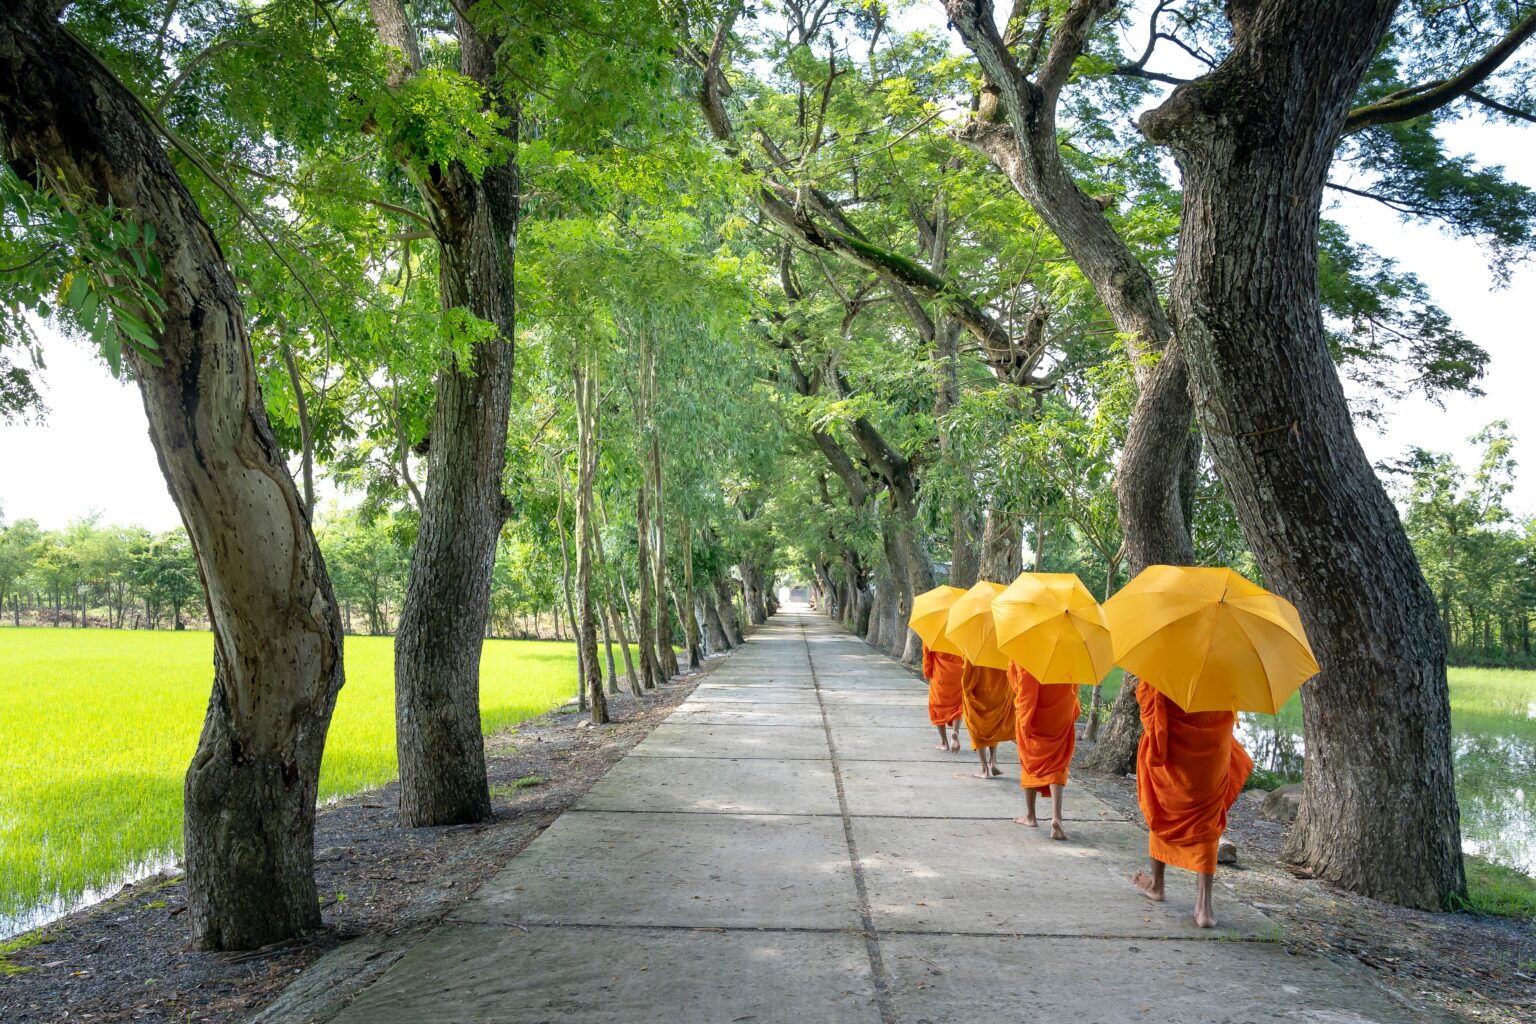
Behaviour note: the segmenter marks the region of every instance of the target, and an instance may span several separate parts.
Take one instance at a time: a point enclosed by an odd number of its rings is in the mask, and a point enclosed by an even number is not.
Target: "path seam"
[[[803,618],[798,618],[796,624],[800,632],[830,754],[831,768],[841,814],[855,886],[867,954],[870,962],[876,1005],[883,1024],[897,1024],[898,1018],[893,1007],[890,992],[891,986],[874,922],[861,860],[859,854],[843,781],[840,760]]]

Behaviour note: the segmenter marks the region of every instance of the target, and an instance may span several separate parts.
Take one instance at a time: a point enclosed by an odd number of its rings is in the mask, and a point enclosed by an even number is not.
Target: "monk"
[[[962,657],[932,650],[925,644],[923,650],[923,674],[929,682],[928,712],[931,723],[938,729],[940,742],[935,749],[959,752],[959,724],[962,714],[961,677],[966,663]]]
[[[982,764],[976,778],[989,779],[1003,774],[996,764],[996,748],[998,743],[1015,739],[1015,712],[1011,689],[1006,670],[975,665],[966,659],[961,679],[963,717],[973,750],[977,752]]]
[[[1026,815],[1012,819],[1016,824],[1037,827],[1036,802],[1038,795],[1049,794],[1052,806],[1051,836],[1054,841],[1067,839],[1062,822],[1062,800],[1076,739],[1076,724],[1081,708],[1075,685],[1059,684],[1043,685],[1026,670],[1012,662],[1007,672],[1014,694],[1017,749],[1021,767],[1020,782],[1025,794]]]
[[[1200,928],[1214,927],[1212,892],[1219,843],[1226,826],[1227,815],[1253,769],[1253,760],[1233,736],[1236,717],[1232,711],[1188,713],[1152,686],[1143,684],[1136,688],[1143,731],[1137,755],[1137,796],[1149,829],[1150,873],[1138,870],[1132,880],[1148,899],[1163,901],[1165,866],[1169,864],[1197,873],[1198,881],[1194,919]]]

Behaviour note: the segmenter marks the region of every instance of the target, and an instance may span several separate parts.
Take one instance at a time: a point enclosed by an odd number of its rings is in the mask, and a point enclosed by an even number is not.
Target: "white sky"
[[[1361,430],[1361,441],[1373,462],[1396,456],[1409,445],[1454,453],[1464,466],[1475,465],[1475,450],[1465,440],[1493,420],[1506,419],[1517,440],[1516,459],[1536,450],[1536,401],[1529,388],[1536,375],[1534,315],[1520,297],[1536,295],[1536,266],[1519,267],[1508,287],[1496,290],[1483,253],[1474,242],[1449,237],[1436,228],[1401,224],[1391,210],[1367,200],[1339,195],[1327,215],[1346,224],[1353,236],[1424,279],[1434,298],[1466,335],[1486,349],[1491,356],[1481,398],[1451,397],[1443,410],[1419,397],[1393,405],[1384,431]],[[149,440],[143,410],[136,389],[116,382],[88,346],[43,332],[47,365],[42,388],[50,413],[45,424],[0,424],[0,505],[6,521],[30,516],[51,529],[96,508],[109,521],[141,524],[155,531],[180,525]],[[1532,131],[1463,121],[1444,132],[1453,153],[1472,153],[1481,164],[1502,164],[1512,177],[1536,188],[1536,169],[1530,160]],[[1536,463],[1518,476],[1511,506],[1518,514],[1536,514]],[[901,19],[904,28],[917,24],[944,25],[942,9],[929,5]]]

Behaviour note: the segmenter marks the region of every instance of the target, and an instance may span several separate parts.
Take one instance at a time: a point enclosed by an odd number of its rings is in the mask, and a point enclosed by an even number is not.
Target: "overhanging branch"
[[[1482,57],[1451,78],[1425,83],[1390,95],[1379,101],[1356,108],[1350,112],[1345,123],[1344,134],[1350,134],[1372,126],[1408,120],[1428,114],[1457,99],[1467,95],[1496,71],[1536,32],[1536,9],[1533,9]]]

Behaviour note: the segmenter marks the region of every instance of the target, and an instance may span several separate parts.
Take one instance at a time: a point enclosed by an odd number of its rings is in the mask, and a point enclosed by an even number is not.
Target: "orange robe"
[[[947,726],[961,717],[962,711],[961,677],[965,666],[964,659],[958,656],[932,650],[924,644],[923,673],[929,682],[928,712],[931,723],[936,726]]]
[[[1233,736],[1236,717],[1232,711],[1188,713],[1150,685],[1142,684],[1137,693],[1143,730],[1137,757],[1137,787],[1139,803],[1149,827],[1149,854],[1159,861],[1202,874],[1214,873],[1219,842],[1226,826],[1228,811],[1241,791],[1254,765],[1249,755]]]
[[[966,660],[961,678],[963,715],[973,751],[1015,739],[1015,714],[1011,688],[1006,670],[977,666]]]
[[[1063,684],[1042,685],[1028,671],[1012,663],[1007,673],[1013,688],[1016,716],[1016,742],[1021,768],[1020,785],[1026,789],[1034,788],[1047,795],[1052,784],[1065,785],[1076,742],[1076,723],[1081,711],[1076,686]]]

